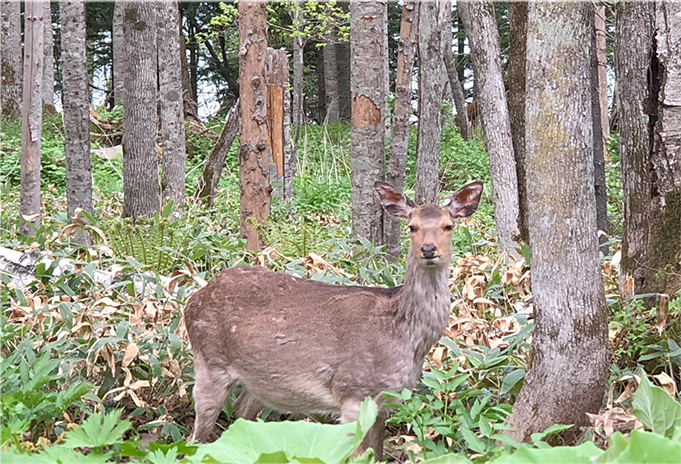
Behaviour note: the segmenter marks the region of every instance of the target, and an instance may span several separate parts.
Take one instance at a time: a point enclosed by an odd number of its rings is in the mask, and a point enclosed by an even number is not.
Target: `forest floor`
[[[22,288],[2,271],[2,442],[5,449],[47,453],[89,417],[99,417],[112,439],[93,433],[71,448],[91,447],[90,458],[175,462],[176,457],[191,454],[181,440],[189,435],[193,419],[191,355],[181,313],[188,296],[225,268],[246,263],[338,284],[398,286],[404,274],[404,256],[395,262],[383,249],[350,238],[350,133],[347,125],[307,126],[301,132],[295,200],[290,204],[273,203],[272,214],[262,231],[268,246],[260,253],[246,252],[239,236],[239,180],[235,143],[228,159],[214,205],[209,208],[192,198],[205,159],[218,137],[221,123],[187,124],[187,204],[181,221],[172,220],[168,210],[136,225],[122,219],[122,163],[120,151],[109,149],[121,140],[111,128],[120,122],[120,113],[103,113],[100,127],[93,127],[97,144],[93,164],[96,208],[92,224],[67,227],[62,122],[58,113],[44,120],[42,171],[43,223],[33,238],[18,235],[20,124],[2,120],[0,171],[2,199],[0,247],[40,255],[33,282]],[[453,235],[454,262],[450,278],[453,312],[445,336],[429,353],[422,382],[415,391],[398,393],[388,425],[387,458],[395,461],[418,460],[455,452],[482,463],[504,453],[504,423],[520,390],[530,354],[533,309],[528,248],[520,250],[525,258],[510,264],[500,255],[495,236],[488,161],[481,141],[464,142],[450,124],[444,130],[441,163],[441,190],[450,192],[470,181],[483,181],[487,189],[478,213],[457,225]],[[612,369],[602,413],[592,417],[592,426],[580,430],[581,440],[603,447],[616,430],[627,431],[643,426],[633,414],[632,399],[640,366],[677,400],[681,372],[681,304],[676,299],[661,313],[658,307],[645,307],[640,299],[624,300],[618,293],[619,238],[622,221],[622,198],[615,138],[607,167],[610,221],[614,224],[608,252],[601,257],[610,321]],[[97,242],[89,248],[74,247],[67,239],[81,227],[88,229]],[[411,136],[406,191],[413,193],[415,134]],[[218,420],[221,431],[234,421],[230,400]],[[302,419],[265,410],[264,420]],[[537,448],[546,437],[565,429],[557,426],[535,439]],[[307,421],[329,422],[330,418],[314,417]],[[151,442],[148,453],[134,451]],[[122,411],[119,416],[103,415],[115,409]],[[85,457],[73,451],[73,461]]]

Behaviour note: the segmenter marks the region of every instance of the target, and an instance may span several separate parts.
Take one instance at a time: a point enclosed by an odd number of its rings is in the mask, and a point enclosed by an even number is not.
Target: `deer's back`
[[[336,286],[258,268],[229,268],[191,298],[185,310],[185,320],[195,354],[204,362],[222,368],[241,381],[248,390],[265,403],[280,409],[296,412],[336,410],[338,402],[347,395],[374,396],[385,390],[399,390],[413,383],[414,362],[410,360],[409,335],[401,332],[395,321],[394,296],[399,289]]]

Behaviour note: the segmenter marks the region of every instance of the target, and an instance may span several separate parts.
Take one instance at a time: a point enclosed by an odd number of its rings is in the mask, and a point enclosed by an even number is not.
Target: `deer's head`
[[[449,266],[452,256],[452,249],[451,242],[453,225],[455,220],[465,218],[473,214],[477,209],[483,189],[483,185],[480,181],[468,184],[453,194],[447,206],[443,207],[433,204],[418,206],[411,200],[395,189],[392,185],[382,182],[375,182],[374,187],[380,197],[382,205],[389,214],[407,221],[408,226],[411,236],[411,253],[421,267],[430,268]]]

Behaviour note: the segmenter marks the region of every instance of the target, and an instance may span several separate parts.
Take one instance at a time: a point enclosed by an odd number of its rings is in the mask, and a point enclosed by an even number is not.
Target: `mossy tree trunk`
[[[618,3],[616,42],[615,46],[621,162],[624,203],[624,222],[620,283],[623,296],[652,293],[675,294],[681,287],[681,148],[679,144],[678,129],[681,124],[681,93],[679,49],[681,26],[678,18],[681,6],[674,3],[655,4],[646,2]]]
[[[157,94],[156,5],[152,2],[126,2],[124,6],[124,27],[125,47],[128,52],[125,79],[125,98],[122,147],[123,151],[124,216],[135,218],[142,216],[151,216],[159,210],[160,201],[158,173],[157,132]]]
[[[587,412],[597,413],[602,403],[609,371],[607,318],[598,249],[594,187],[592,104],[590,83],[590,50],[593,11],[588,3],[530,3],[528,13],[526,131],[526,147],[528,222],[532,259],[532,288],[535,306],[535,324],[532,337],[533,356],[519,397],[508,422],[515,430],[509,434],[518,441],[529,439],[532,433],[539,432],[554,424],[575,424],[579,426],[588,423]]]
[[[82,64],[86,62],[86,27],[85,4],[83,0],[63,1],[60,6],[62,78],[62,96],[64,128],[68,216],[71,223],[79,208],[91,214],[93,210],[92,193],[92,174],[90,144],[89,100],[87,68]],[[87,234],[78,234],[72,239],[82,244],[87,244],[91,241]]]
[[[267,41],[267,14],[265,1],[239,2],[240,58],[239,65],[240,113],[240,146],[239,150],[241,195],[240,200],[241,234],[246,240],[246,247],[250,250],[261,250],[264,244],[256,226],[251,221],[261,225],[270,214],[271,198],[271,190],[269,174],[269,168],[271,161],[271,152],[268,141],[268,93],[266,75]]]
[[[21,217],[19,232],[25,235],[36,235],[33,227],[40,228],[41,191],[41,146],[42,124],[42,94],[44,54],[44,28],[46,11],[49,11],[49,2],[41,1],[25,2],[24,58],[22,115],[21,160],[20,213]]]
[[[351,2],[351,83],[352,105],[351,159],[352,179],[352,220],[353,236],[367,239],[378,245],[383,244],[383,215],[382,208],[373,188],[374,182],[385,179],[385,135],[386,97],[388,56],[387,43],[383,40],[387,19],[387,6],[385,1]]]
[[[2,90],[0,94],[0,113],[5,117],[18,120],[21,116],[22,86],[23,72],[22,63],[21,26],[20,1],[2,0],[0,4],[0,86]]]
[[[418,36],[418,24],[419,4],[414,1],[406,1],[403,5],[397,61],[394,110],[392,116],[392,135],[389,167],[386,180],[400,190],[403,190],[407,159],[409,136],[410,117],[412,113],[412,83]],[[400,252],[401,221],[397,218],[386,216],[385,229],[385,240],[389,252],[393,255],[398,256]]]

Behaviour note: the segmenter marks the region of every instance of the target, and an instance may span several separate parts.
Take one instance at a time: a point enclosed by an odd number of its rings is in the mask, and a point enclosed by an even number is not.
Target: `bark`
[[[181,13],[177,17],[178,21],[180,52],[182,83],[184,116],[186,118],[191,117],[198,121],[198,107],[196,95],[193,92],[188,66],[186,52],[185,40],[183,32]]]
[[[475,67],[476,95],[482,116],[485,146],[489,155],[496,225],[502,251],[514,256],[520,234],[519,217],[518,181],[505,88],[501,68],[499,39],[493,5],[489,2],[460,2],[459,8],[468,35]]]
[[[44,54],[44,32],[45,16],[49,6],[48,1],[25,2],[25,17],[22,119],[20,207],[20,233],[31,236],[35,235],[35,228],[40,228],[40,216],[41,198],[40,194],[41,180],[41,145],[42,123],[42,94]]]
[[[339,108],[339,91],[338,68],[336,49],[336,39],[333,35],[323,48],[323,55],[325,99],[326,106],[325,123],[332,123],[337,121],[340,117]]]
[[[44,35],[44,54],[43,83],[42,87],[43,97],[42,95],[44,112],[54,113],[54,79],[55,73],[54,50],[54,40],[51,16],[51,7],[49,3],[45,12]]]
[[[211,153],[204,163],[204,169],[195,194],[196,197],[206,199],[209,205],[212,206],[218,188],[225,162],[235,138],[238,135],[240,123],[239,112],[239,102],[238,100],[228,113],[227,117],[219,138]]]
[[[445,4],[445,9],[448,13],[445,18],[443,37],[443,58],[453,102],[456,111],[455,120],[455,124],[459,129],[459,133],[464,140],[470,140],[470,127],[467,115],[465,97],[463,90],[462,83],[459,79],[452,51],[452,43],[453,39],[452,35],[451,2],[447,1]]]
[[[389,165],[387,176],[387,181],[400,190],[404,188],[404,183],[408,151],[410,118],[412,111],[411,103],[412,99],[412,88],[414,65],[418,40],[418,27],[419,5],[414,1],[408,1],[403,4],[398,50],[394,108],[392,118],[392,135]],[[385,230],[385,241],[389,252],[396,257],[400,254],[401,220],[386,215]]]
[[[376,245],[383,244],[383,211],[373,188],[374,181],[383,180],[385,173],[385,163],[386,69],[388,65],[387,46],[383,38],[387,20],[387,6],[385,1],[364,1],[351,3],[351,83],[352,105],[351,161],[352,175],[352,220],[353,236],[368,239]]]
[[[60,4],[61,40],[62,91],[66,169],[66,189],[69,221],[72,222],[78,208],[92,214],[93,210],[92,191],[92,177],[89,124],[89,99],[87,67],[83,66],[86,61],[86,21],[84,0],[64,1]],[[83,245],[91,243],[90,237],[85,234],[76,234],[72,240]]]
[[[607,64],[606,49],[607,51],[605,20],[606,15],[605,6],[596,6],[595,11],[596,53],[598,65],[598,92],[603,142],[603,156],[605,161],[610,161],[607,149],[609,137],[608,98],[607,69]]]
[[[622,176],[624,204],[624,222],[620,282],[622,295],[654,293],[675,294],[681,287],[681,184],[681,164],[678,132],[681,102],[679,74],[681,70],[678,54],[680,27],[678,18],[680,5],[672,3],[655,4],[634,2],[618,4],[615,48]]]
[[[297,136],[294,141],[292,134],[292,127],[293,123],[292,116],[292,108],[291,93],[287,85],[284,89],[284,139],[285,143],[284,148],[284,192],[283,199],[286,201],[292,201],[295,193],[294,188],[294,182],[297,169]]]
[[[326,87],[324,71],[324,57],[322,48],[316,48],[317,60],[317,70],[318,97],[317,114],[316,119],[319,124],[323,124],[326,116]]]
[[[351,103],[350,80],[350,46],[349,42],[341,42],[336,44],[338,85],[339,93],[339,116],[342,121],[351,121]]]
[[[289,153],[287,157],[286,151],[290,149],[290,127],[287,135],[285,128],[287,115],[290,119],[290,114],[286,110],[286,94],[288,93],[289,75],[288,57],[285,49],[276,50],[267,48],[267,69],[266,76],[268,87],[268,114],[269,144],[272,151],[272,163],[270,163],[270,183],[272,187],[272,195],[285,201],[285,190],[284,185],[286,168],[285,163],[286,159],[291,157]]]
[[[305,122],[303,104],[303,89],[304,67],[304,41],[302,36],[295,36],[293,39],[292,67],[293,71],[293,86],[292,109],[292,117],[293,125],[296,126],[296,141],[299,134],[299,126]],[[293,6],[293,24],[299,31],[305,27],[304,18],[301,11],[302,6],[300,0],[297,0]]]
[[[598,230],[604,234],[599,234],[599,243],[602,247],[601,250],[606,256],[610,250],[604,245],[608,240],[610,225],[607,213],[607,189],[605,173],[605,151],[603,133],[600,96],[599,61],[598,44],[596,22],[596,13],[592,3],[588,3],[592,15],[591,25],[590,71],[593,130],[594,181]]]
[[[123,124],[123,142],[124,216],[134,218],[153,215],[159,208],[158,160],[156,139],[157,133],[157,77],[155,29],[156,24],[155,15],[156,5],[151,2],[125,2],[124,7],[124,35],[128,57],[125,81],[125,100]]]
[[[508,90],[507,94],[509,114],[511,127],[512,142],[516,164],[516,171],[518,187],[519,227],[520,239],[529,244],[529,234],[527,228],[527,202],[525,156],[525,106],[526,76],[525,72],[527,47],[527,19],[528,3],[522,2],[510,2],[508,5],[509,11],[510,35],[510,46],[508,62]]]
[[[442,36],[444,24],[439,21],[439,4],[435,2],[421,2],[419,16],[418,52],[419,58],[419,115],[417,149],[415,198],[416,204],[436,203],[439,190],[439,162],[441,143],[441,102],[446,81],[442,56],[443,43]]]
[[[269,215],[271,202],[270,195],[271,191],[269,175],[269,166],[271,162],[271,153],[268,142],[268,116],[267,105],[268,91],[266,81],[267,31],[266,2],[239,2],[240,62],[239,76],[241,127],[240,146],[239,150],[241,198],[240,208],[241,216],[241,236],[246,239],[246,247],[250,250],[261,250],[264,244],[252,220],[261,225]]]
[[[516,430],[509,435],[518,441],[529,439],[532,433],[543,431],[552,424],[588,424],[587,412],[598,413],[609,373],[607,318],[599,261],[594,194],[593,152],[590,87],[583,84],[590,81],[589,56],[593,12],[586,3],[531,3],[528,11],[527,46],[526,155],[528,183],[528,221],[532,258],[532,288],[535,305],[535,325],[532,336],[533,356],[525,381],[508,423]]]
[[[5,117],[16,119],[20,118],[22,113],[21,103],[22,99],[23,72],[22,64],[21,26],[20,1],[2,0],[0,4],[0,74],[1,78],[0,85],[2,89],[0,93],[0,113]]]
[[[124,17],[125,3],[121,0],[116,0],[114,4],[114,10],[112,36],[113,62],[113,83],[114,99],[115,105],[124,105],[125,82],[127,55],[124,34]]]
[[[157,4],[157,54],[160,108],[160,127],[162,158],[161,164],[162,170],[162,176],[161,180],[163,201],[173,200],[176,206],[183,205],[185,197],[185,173],[186,163],[183,88],[182,83],[181,46],[177,26],[179,19],[179,9],[176,1],[164,1]]]

